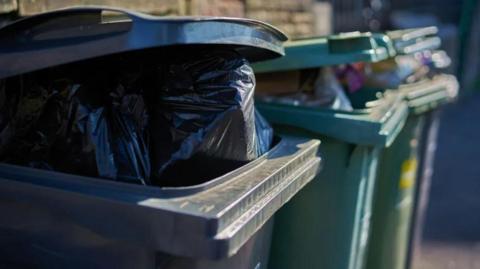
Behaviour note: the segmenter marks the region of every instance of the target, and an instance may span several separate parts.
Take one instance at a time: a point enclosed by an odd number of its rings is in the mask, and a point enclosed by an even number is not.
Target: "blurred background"
[[[66,0],[0,0],[0,26],[16,18],[50,10],[77,5],[100,5],[121,7],[158,15],[199,15],[244,17],[256,19],[271,23],[288,34],[290,38],[324,35],[341,32],[360,31],[378,31],[435,25],[439,28],[439,35],[442,39],[442,47],[453,60],[448,72],[457,75],[461,85],[460,97],[457,103],[446,108],[442,117],[439,138],[429,202],[421,239],[421,246],[417,247],[413,259],[414,269],[447,268],[480,268],[480,164],[480,144],[477,140],[480,135],[480,125],[477,118],[480,113],[480,25],[480,5],[478,0],[274,0]]]
[[[478,72],[480,64],[479,56],[480,44],[480,8],[477,0],[322,0],[318,1],[312,0],[163,0],[159,1],[151,0],[0,0],[0,25],[18,17],[30,15],[50,10],[78,5],[100,5],[121,7],[157,15],[195,15],[245,17],[256,19],[271,23],[288,34],[290,38],[324,35],[341,32],[360,31],[376,31],[427,26],[435,26],[439,28],[444,48],[453,60],[449,72],[457,75],[461,81],[463,95],[468,94],[480,87]]]

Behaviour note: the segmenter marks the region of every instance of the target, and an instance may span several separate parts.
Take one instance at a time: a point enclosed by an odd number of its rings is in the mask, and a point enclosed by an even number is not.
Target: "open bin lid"
[[[411,84],[402,85],[398,90],[404,94],[409,106],[410,110],[413,114],[420,114],[434,109],[441,105],[450,101],[456,98],[458,94],[459,85],[457,79],[452,75],[444,75],[438,75],[432,79],[426,80]]]
[[[408,104],[409,112],[413,114],[421,114],[435,109],[441,105],[450,102],[456,98],[458,94],[459,86],[456,76],[444,74],[436,75],[432,78],[428,78],[414,83],[400,85],[398,88],[394,89],[368,88],[363,88],[362,90],[367,97],[370,98],[378,93],[393,92],[397,92],[402,95]]]
[[[282,43],[288,39],[284,34],[272,26],[255,20],[217,17],[158,17],[116,8],[91,6],[64,9],[43,13],[22,19],[0,28],[0,79],[46,68],[112,54],[146,49],[180,45],[225,45],[233,47],[251,62],[282,56],[284,52]]]
[[[410,110],[413,114],[419,114],[434,109],[440,105],[455,99],[458,93],[458,83],[455,77],[450,75],[438,75],[431,79],[426,79],[416,83],[401,85],[398,89],[405,97],[408,103]],[[444,53],[434,52],[441,46],[441,39],[435,35],[438,33],[438,27],[433,27],[416,28],[390,31],[385,33],[390,37],[391,43],[386,43],[376,42],[388,48],[394,47],[396,54],[405,55],[428,50],[438,54],[438,57],[445,57],[439,60],[440,68],[447,67],[450,63],[448,56]]]
[[[377,62],[390,57],[388,50],[383,46],[377,45],[377,39],[370,33],[351,32],[335,35],[297,40],[285,43],[285,56],[277,59],[261,62],[253,65],[255,72],[259,73],[285,71],[310,68],[314,68],[324,66],[344,64],[358,62]],[[388,39],[388,36],[383,35],[382,38]]]
[[[427,50],[433,50],[439,48],[441,44],[441,39],[436,35],[438,32],[438,28],[433,26],[429,27],[415,28],[391,31],[387,31],[386,33],[391,39],[395,48],[397,54],[411,54],[422,51]]]

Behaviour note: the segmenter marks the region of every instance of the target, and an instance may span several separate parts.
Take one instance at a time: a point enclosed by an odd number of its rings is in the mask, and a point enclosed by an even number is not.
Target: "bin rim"
[[[333,35],[309,38],[305,38],[289,41],[285,43],[285,56],[280,58],[257,63],[253,65],[255,73],[278,72],[321,67],[359,62],[377,62],[386,59],[390,56],[389,51],[385,47],[378,44],[376,39],[372,33],[368,32],[352,32],[350,33],[342,33]],[[384,35],[385,38],[389,38]]]
[[[386,89],[369,87],[367,88],[363,88],[360,90],[367,91],[392,92],[397,92],[403,95],[408,104],[411,114],[416,115],[428,112],[435,109],[444,104],[454,101],[458,97],[459,83],[454,75],[440,74],[431,78],[427,78],[417,82],[408,84],[403,84],[395,89]]]
[[[35,200],[35,204],[55,211],[66,212],[70,221],[109,239],[142,245],[148,248],[174,255],[196,258],[221,259],[233,256],[273,215],[281,207],[309,182],[313,179],[320,169],[320,159],[317,154],[320,141],[311,139],[285,138],[280,141],[277,147],[267,153],[264,159],[252,167],[246,166],[240,167],[229,179],[198,192],[169,195],[173,190],[149,190],[145,187],[85,177],[4,164],[0,164],[0,192],[5,199],[22,200],[24,196]],[[95,210],[91,210],[91,205],[95,205]],[[57,204],[52,208],[51,203]]]
[[[386,30],[385,34],[390,37],[397,54],[402,55],[414,54],[415,53],[427,50],[434,50],[439,48],[441,44],[441,39],[437,36],[438,32],[438,28],[435,26],[429,26],[427,27],[411,28],[395,30],[387,31]]]
[[[416,115],[425,113],[431,111],[440,107],[440,106],[453,101],[458,97],[459,84],[455,76],[451,75],[442,74],[436,76],[431,79],[424,80],[410,85],[402,85],[399,90],[404,93],[405,97],[408,102],[411,112]]]
[[[381,99],[373,103],[371,107],[363,109],[351,111],[347,111],[335,110],[327,108],[317,108],[265,102],[256,102],[256,105],[261,113],[274,125],[291,126],[310,132],[315,135],[322,136],[326,136],[350,143],[361,145],[387,147],[391,145],[404,125],[408,115],[408,107],[403,95],[396,92],[388,92]]]
[[[435,26],[429,26],[425,27],[422,27],[410,28],[394,30],[386,31],[386,33],[392,40],[396,41],[398,40],[407,41],[434,35],[438,34],[438,28]]]

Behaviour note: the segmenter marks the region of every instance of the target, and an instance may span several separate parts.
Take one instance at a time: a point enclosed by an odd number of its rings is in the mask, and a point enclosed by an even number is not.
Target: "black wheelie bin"
[[[266,268],[268,261],[273,214],[317,175],[321,163],[317,155],[319,140],[276,137],[271,130],[258,124],[268,125],[253,108],[253,94],[231,96],[231,88],[247,85],[252,93],[255,83],[249,63],[283,55],[282,42],[287,39],[281,32],[266,24],[252,20],[220,18],[169,17],[161,18],[119,9],[99,7],[78,7],[45,13],[19,20],[0,29],[0,73],[1,105],[0,134],[0,208],[4,216],[0,220],[0,267],[19,268]],[[150,96],[128,95],[129,91],[140,87],[154,88],[153,95],[161,93],[163,103],[151,109],[163,109],[164,121],[170,120],[171,126],[157,125],[159,136],[150,135],[150,140],[140,139],[142,134],[136,131],[140,123],[131,124],[132,117],[143,113],[141,97],[149,104]],[[165,170],[166,163],[155,164],[171,146],[168,142],[177,142],[180,136],[185,142],[172,156],[180,166],[175,169]],[[125,72],[139,65],[146,71],[152,62],[156,64],[149,81],[171,80],[167,86],[136,83],[142,74]],[[226,113],[222,119],[222,137],[211,135],[211,129],[195,126],[211,119],[218,111]],[[116,73],[125,87],[117,87],[117,91],[98,97],[98,93],[111,86],[102,77]],[[71,93],[77,98],[93,98],[89,106],[78,103],[63,110],[60,101],[69,99]],[[220,158],[230,147],[247,149],[248,157]],[[189,62],[188,57],[198,57],[221,50],[228,51],[211,61]],[[79,77],[97,91],[88,91],[69,84],[72,74]],[[198,105],[198,100],[210,100],[213,91],[232,103],[205,102]],[[55,146],[49,146],[73,130],[75,135]],[[91,105],[101,103],[108,99],[114,102],[103,110]],[[173,54],[184,58],[178,65],[169,64]],[[47,91],[36,82],[57,87],[55,91]],[[154,170],[165,175],[169,180],[151,176]],[[230,143],[224,141],[225,136],[235,137],[232,132],[240,137]],[[201,68],[214,69],[221,73],[200,73]],[[242,118],[248,109],[256,119]],[[62,119],[63,112],[79,122]],[[266,145],[258,138],[264,135],[270,139]],[[55,123],[56,118],[65,129],[52,127]],[[255,130],[250,136],[243,134],[243,130]],[[218,150],[213,155],[204,154],[213,148]],[[234,82],[246,76],[248,83]],[[57,152],[75,152],[75,157]],[[37,156],[47,156],[52,162],[45,161]],[[117,107],[129,109],[116,114]],[[209,139],[206,146],[198,138]],[[232,54],[236,55],[233,61],[226,61]],[[149,129],[154,121],[147,117]],[[237,127],[239,117],[245,124]],[[69,78],[52,81],[60,76]],[[197,88],[203,90],[202,95],[196,92]],[[12,123],[17,118],[24,120]]]

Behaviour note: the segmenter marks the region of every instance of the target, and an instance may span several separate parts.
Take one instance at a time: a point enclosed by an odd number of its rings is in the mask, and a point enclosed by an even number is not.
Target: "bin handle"
[[[0,29],[0,37],[7,35],[10,37],[13,35],[30,34],[37,28],[38,32],[32,34],[38,34],[41,32],[47,32],[50,30],[40,28],[47,23],[57,23],[55,30],[59,30],[58,26],[63,28],[79,26],[86,26],[93,23],[101,23],[102,12],[108,11],[125,15],[130,19],[132,23],[143,21],[145,22],[152,18],[156,18],[156,17],[120,8],[107,7],[101,6],[86,6],[82,7],[73,7],[51,11],[35,15],[18,20],[1,28]],[[78,17],[82,15],[87,16],[80,19]],[[69,20],[65,20],[70,17],[72,18]]]

